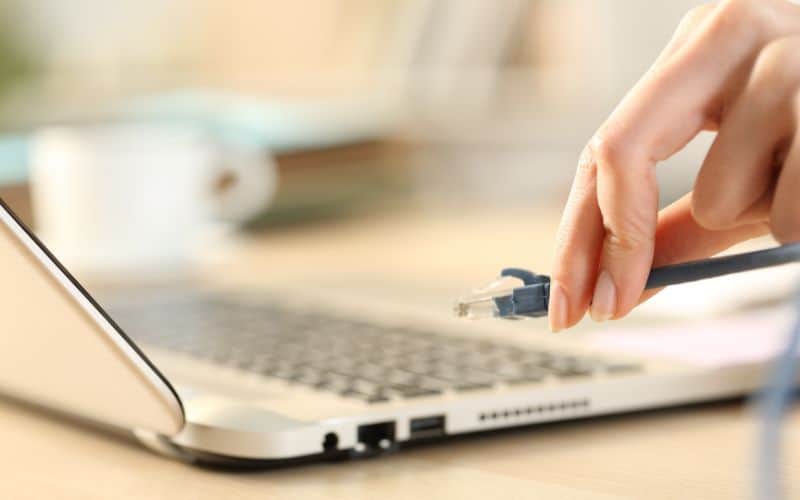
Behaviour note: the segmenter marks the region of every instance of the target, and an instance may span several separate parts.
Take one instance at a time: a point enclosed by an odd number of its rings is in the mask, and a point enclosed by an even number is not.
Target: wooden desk
[[[535,427],[455,440],[449,443],[412,448],[381,459],[305,466],[261,472],[223,472],[198,468],[167,460],[123,439],[76,425],[0,400],[1,499],[88,499],[131,498],[242,499],[284,498],[357,500],[362,498],[547,499],[726,499],[750,497],[750,460],[755,440],[754,420],[742,402],[730,402]],[[523,233],[497,223],[498,218],[465,215],[458,224],[451,217],[397,218],[278,233],[242,242],[209,267],[208,280],[227,285],[282,284],[314,275],[321,286],[343,290],[355,287],[362,293],[382,293],[388,298],[448,303],[453,291],[473,285],[476,277],[491,276],[499,266],[511,261],[547,267],[555,218],[544,218],[539,231]],[[800,437],[790,429],[800,428],[800,411],[794,411],[789,419],[786,438],[787,474],[798,469]],[[488,229],[498,240],[475,236]],[[380,264],[374,255],[385,257],[391,266]]]

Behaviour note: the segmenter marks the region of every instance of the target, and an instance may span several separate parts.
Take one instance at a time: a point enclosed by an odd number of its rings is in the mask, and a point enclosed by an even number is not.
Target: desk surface
[[[750,490],[749,462],[755,439],[754,420],[743,402],[727,402],[542,426],[459,439],[450,443],[417,447],[375,460],[309,465],[289,469],[254,472],[222,472],[188,466],[159,457],[126,440],[66,422],[9,402],[0,401],[0,441],[2,445],[0,498],[70,499],[145,498],[197,499],[248,498],[358,499],[363,498],[456,498],[461,499],[516,498],[593,499],[625,498],[672,499],[679,498],[726,499],[747,497]],[[314,276],[320,286],[344,290],[355,287],[361,293],[384,293],[387,298],[446,303],[453,291],[474,284],[475,277],[491,276],[500,265],[512,261],[548,267],[553,218],[541,223],[541,242],[534,231],[522,234],[511,227],[497,227],[497,218],[469,217],[469,223],[454,223],[452,217],[411,217],[276,233],[242,242],[209,264],[211,281],[226,284],[256,285],[268,281],[273,285]],[[800,436],[789,431],[800,426],[800,410],[791,414],[785,444],[788,470],[796,470],[800,456]],[[498,235],[497,240],[478,237],[483,231]],[[297,274],[302,261],[307,276]],[[459,247],[459,253],[446,252]]]

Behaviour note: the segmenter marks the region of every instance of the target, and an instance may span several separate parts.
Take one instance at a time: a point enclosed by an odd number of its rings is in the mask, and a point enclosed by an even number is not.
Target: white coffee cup
[[[60,127],[43,130],[32,139],[30,170],[36,232],[64,264],[79,273],[100,279],[171,279],[189,272],[194,260],[214,234],[261,211],[271,198],[275,187],[275,169],[263,148],[224,147],[214,142],[201,128],[183,124],[128,123],[123,124]]]

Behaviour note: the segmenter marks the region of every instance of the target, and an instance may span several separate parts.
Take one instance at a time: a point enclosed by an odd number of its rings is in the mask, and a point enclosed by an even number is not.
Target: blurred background
[[[334,0],[283,2],[268,0],[149,0],[108,2],[100,0],[3,0],[0,17],[0,192],[72,268],[108,272],[135,268],[131,262],[107,257],[116,247],[108,241],[144,242],[136,259],[173,270],[180,255],[208,245],[208,233],[217,241],[285,234],[299,228],[359,223],[376,228],[419,212],[466,218],[462,239],[438,250],[430,267],[449,270],[454,288],[525,255],[536,245],[549,248],[579,153],[587,139],[667,42],[682,16],[697,0],[663,2],[631,0],[408,0],[404,1]],[[689,190],[709,139],[703,136],[659,170],[663,205]],[[169,256],[147,251],[154,241],[179,240]],[[188,230],[176,236],[161,220],[166,212]],[[408,237],[425,233],[417,223],[408,223]],[[549,222],[535,230],[537,213]],[[399,263],[397,280],[409,270]],[[477,252],[463,256],[465,244]],[[278,249],[282,240],[263,246]],[[206,239],[195,237],[201,225]]]
[[[276,156],[287,157],[287,171],[298,154],[335,146],[344,147],[341,163],[362,167],[351,173],[352,181],[376,177],[383,152],[393,156],[403,153],[401,172],[392,172],[410,195],[457,203],[470,202],[526,203],[544,197],[560,200],[567,187],[578,152],[591,133],[664,46],[681,17],[697,0],[667,2],[563,0],[418,0],[375,2],[364,0],[318,0],[309,2],[189,0],[103,2],[99,0],[4,0],[0,14],[0,85],[2,127],[12,140],[4,148],[2,175],[9,181],[25,179],[25,147],[13,139],[48,124],[92,120],[181,118],[216,124],[224,134],[256,136]],[[675,192],[681,192],[686,172],[675,173]],[[369,162],[353,161],[352,155],[371,158]]]

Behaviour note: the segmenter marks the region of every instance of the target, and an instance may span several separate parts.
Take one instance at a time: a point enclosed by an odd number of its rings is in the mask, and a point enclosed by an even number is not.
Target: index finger
[[[797,17],[797,7],[785,2],[755,2],[735,0],[715,6],[702,22],[660,66],[648,72],[623,100],[584,151],[563,217],[557,240],[556,261],[552,275],[550,316],[552,329],[556,330],[570,326],[581,319],[591,301],[598,320],[626,315],[639,300],[652,262],[657,217],[658,195],[653,166],[683,147],[709,122],[717,119],[727,91],[736,86],[737,78],[763,45],[773,37],[797,28],[788,19]],[[789,15],[780,15],[785,8],[796,9]]]

